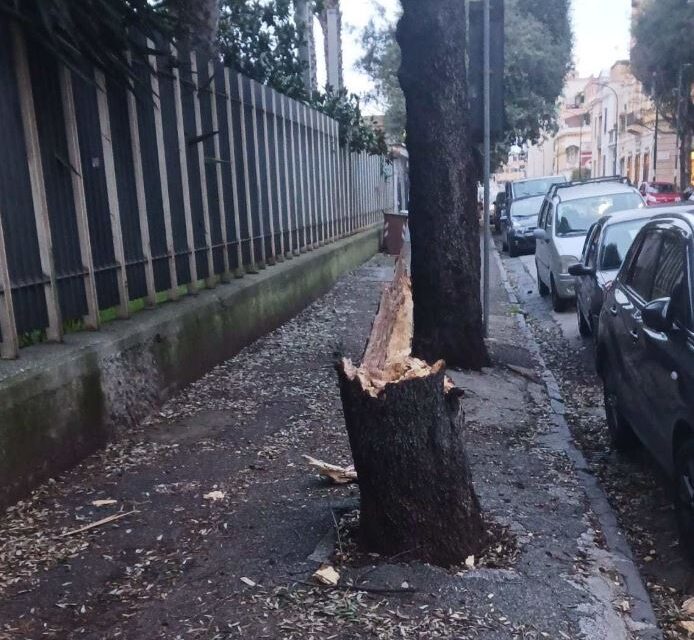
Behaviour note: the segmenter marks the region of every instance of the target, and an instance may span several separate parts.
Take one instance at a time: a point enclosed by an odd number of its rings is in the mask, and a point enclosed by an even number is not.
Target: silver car
[[[574,277],[568,273],[569,267],[578,262],[590,227],[603,215],[610,215],[620,211],[645,207],[645,203],[639,192],[624,179],[615,178],[554,185],[548,192],[539,215],[537,228],[534,233],[536,240],[536,266],[539,292],[541,296],[552,295],[552,308],[557,312],[564,311],[568,303],[575,298]]]

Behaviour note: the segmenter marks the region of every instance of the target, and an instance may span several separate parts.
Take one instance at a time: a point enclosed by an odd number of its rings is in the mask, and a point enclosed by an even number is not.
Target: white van
[[[541,296],[552,295],[552,308],[557,312],[565,310],[568,302],[575,298],[574,279],[568,272],[569,266],[578,262],[589,229],[602,215],[613,214],[620,211],[645,207],[645,202],[639,192],[624,178],[614,177],[552,186],[546,196],[538,218],[538,225],[534,232],[536,243],[535,258],[539,291]]]

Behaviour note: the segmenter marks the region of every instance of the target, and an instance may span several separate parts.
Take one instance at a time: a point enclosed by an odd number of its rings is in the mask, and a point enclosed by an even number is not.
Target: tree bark
[[[401,257],[393,284],[384,292],[362,363],[358,369],[346,359],[337,367],[345,419],[361,494],[359,537],[364,548],[386,555],[408,553],[421,560],[443,566],[461,564],[468,555],[477,555],[486,542],[486,535],[465,452],[462,432],[464,419],[460,403],[461,393],[445,378],[445,364],[440,360],[432,367],[410,355],[412,331],[412,303],[409,280]]]
[[[220,14],[220,0],[174,0],[171,5],[171,11],[176,19],[176,34],[177,40],[182,49],[189,50],[194,48],[209,54],[212,54],[216,47],[216,40]]]
[[[410,227],[412,250],[412,274],[414,305],[414,354],[430,362],[443,358],[451,366],[479,369],[489,363],[484,341],[480,292],[480,241],[476,199],[476,171],[472,147],[468,141],[466,70],[465,0],[402,0],[403,14],[397,29],[397,38],[401,48],[402,60],[399,77],[407,102],[407,145],[410,157]]]

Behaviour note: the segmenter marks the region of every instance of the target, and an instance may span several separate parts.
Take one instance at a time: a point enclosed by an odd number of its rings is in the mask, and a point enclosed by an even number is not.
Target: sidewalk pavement
[[[356,486],[330,487],[307,471],[300,455],[306,453],[341,464],[350,460],[333,363],[336,350],[356,359],[361,355],[383,284],[393,271],[390,260],[380,256],[339,281],[333,290],[290,322],[259,341],[182,392],[137,431],[35,493],[0,518],[0,640],[22,638],[124,638],[128,640],[163,638],[229,638],[346,639],[367,638],[601,639],[658,638],[648,601],[626,553],[608,542],[619,533],[609,527],[609,508],[590,490],[561,419],[561,401],[506,288],[499,261],[493,261],[492,314],[490,347],[495,365],[482,373],[449,372],[465,392],[466,434],[474,481],[489,527],[500,537],[497,545],[465,567],[452,570],[358,554],[349,538],[350,511],[358,505]],[[318,561],[332,557],[348,588],[328,589],[309,583]],[[122,518],[83,532],[62,535],[114,513]],[[336,536],[335,523],[346,515]]]

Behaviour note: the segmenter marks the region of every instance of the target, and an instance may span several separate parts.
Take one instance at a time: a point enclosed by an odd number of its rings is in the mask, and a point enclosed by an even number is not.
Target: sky
[[[630,0],[573,0],[572,17],[575,41],[575,62],[578,73],[582,76],[598,75],[601,70],[609,68],[616,60],[628,58],[631,5]],[[361,32],[371,18],[378,15],[375,5],[375,0],[342,0],[341,5],[343,16],[343,52],[345,83],[349,90],[360,95],[369,91],[370,83],[368,77],[356,69],[355,65],[361,53],[359,38]],[[322,39],[319,28],[316,28],[319,78],[324,83],[325,76],[322,52]],[[394,19],[400,0],[379,0],[389,16]]]

